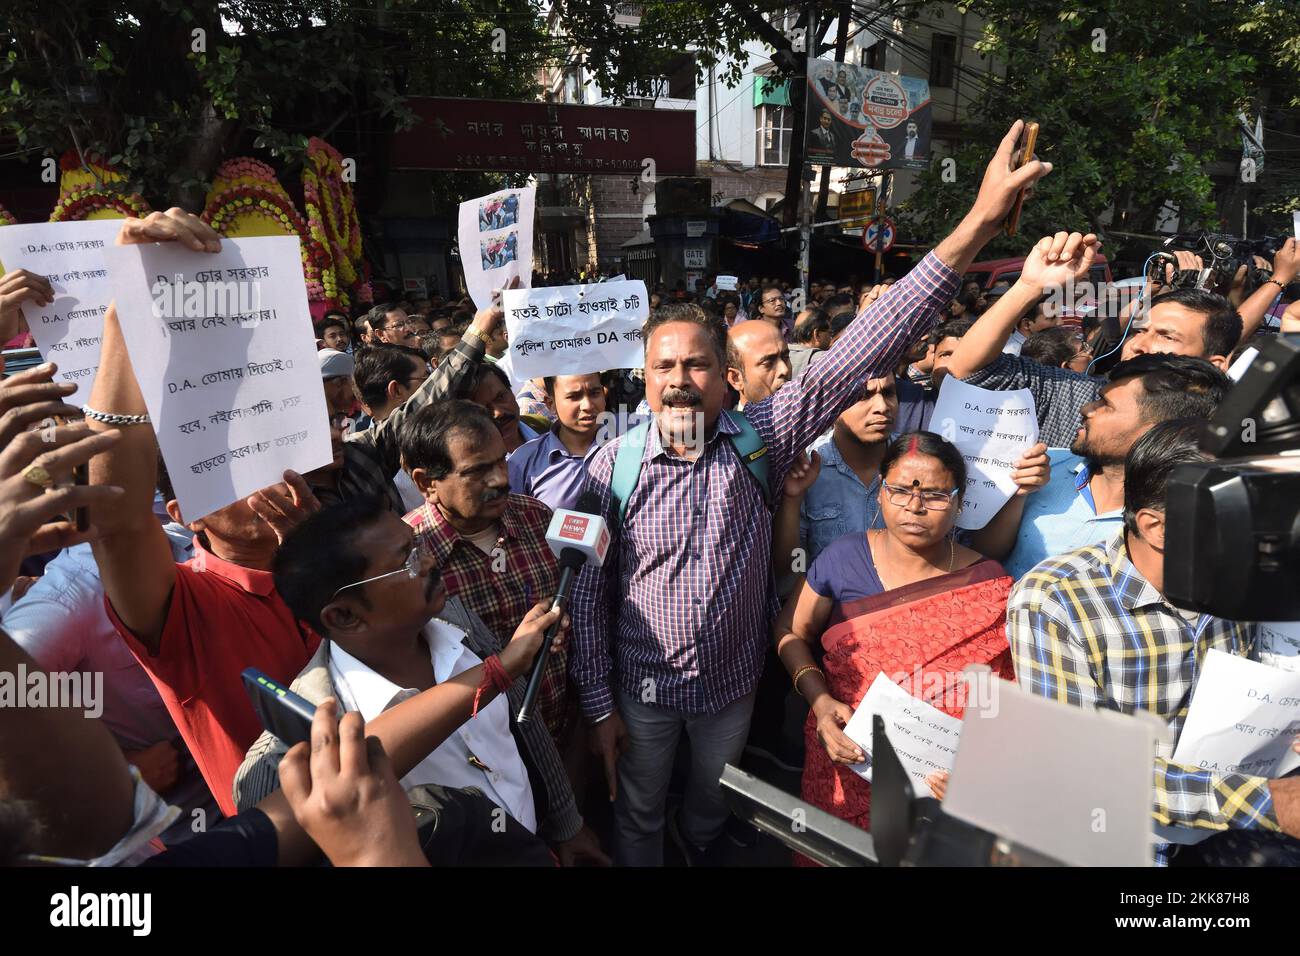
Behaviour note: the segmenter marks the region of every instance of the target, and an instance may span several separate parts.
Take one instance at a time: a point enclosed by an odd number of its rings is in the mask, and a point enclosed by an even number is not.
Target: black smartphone
[[[300,742],[310,742],[311,727],[316,709],[309,701],[285,687],[256,668],[247,668],[242,673],[245,688],[264,728],[290,747]]]

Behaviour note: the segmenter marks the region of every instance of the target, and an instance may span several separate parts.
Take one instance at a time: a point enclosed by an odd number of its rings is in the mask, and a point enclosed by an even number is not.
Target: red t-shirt
[[[320,642],[310,629],[299,627],[288,607],[274,590],[273,574],[225,562],[208,551],[195,539],[195,558],[178,566],[175,584],[157,655],[153,657],[120,620],[106,598],[105,602],[110,620],[153,681],[222,812],[232,817],[237,811],[232,796],[233,779],[249,747],[263,729],[244,688],[240,672],[254,666],[287,686],[301,671]]]

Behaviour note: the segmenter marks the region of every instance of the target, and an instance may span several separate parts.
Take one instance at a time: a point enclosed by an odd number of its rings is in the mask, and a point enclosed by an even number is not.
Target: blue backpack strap
[[[769,474],[768,449],[765,442],[749,420],[742,412],[722,412],[740,432],[736,435],[728,436],[738,456],[758,485],[765,505],[770,511],[772,507]]]
[[[616,528],[621,527],[629,499],[637,484],[642,467],[644,450],[650,426],[655,419],[651,418],[627,430],[617,451],[610,482],[611,502],[611,517]]]

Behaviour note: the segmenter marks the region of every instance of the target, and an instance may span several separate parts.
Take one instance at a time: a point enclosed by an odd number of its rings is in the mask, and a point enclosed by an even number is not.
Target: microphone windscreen
[[[562,549],[558,559],[558,565],[561,570],[567,567],[577,571],[587,564],[587,556],[582,550],[575,548],[567,547]]]

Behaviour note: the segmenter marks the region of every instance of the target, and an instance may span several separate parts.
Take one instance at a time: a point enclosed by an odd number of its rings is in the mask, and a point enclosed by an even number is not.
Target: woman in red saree
[[[788,601],[774,627],[778,653],[800,692],[811,704],[805,728],[805,765],[802,783],[802,799],[864,829],[870,828],[870,786],[854,769],[866,756],[842,731],[876,676],[883,673],[912,695],[959,719],[965,706],[965,686],[959,675],[969,663],[987,664],[1003,678],[1014,679],[1005,632],[1005,609],[1012,581],[999,564],[955,542],[952,536],[966,478],[964,459],[950,443],[930,432],[913,432],[894,439],[881,462],[880,510],[886,528],[847,535],[833,542],[815,560],[802,587]],[[825,652],[819,667],[814,653],[819,646]]]

